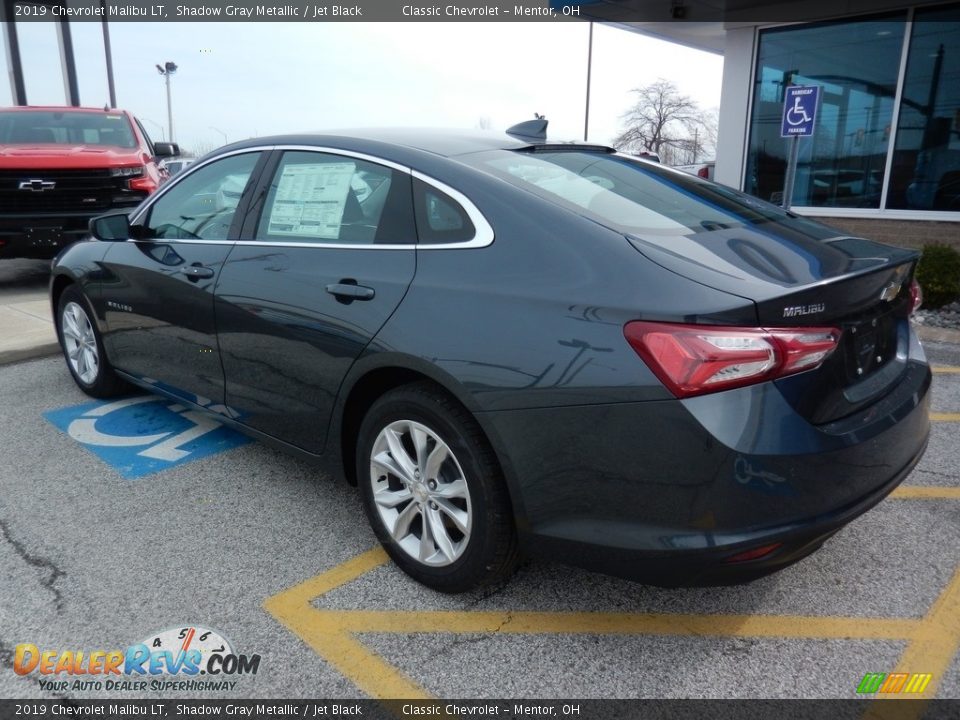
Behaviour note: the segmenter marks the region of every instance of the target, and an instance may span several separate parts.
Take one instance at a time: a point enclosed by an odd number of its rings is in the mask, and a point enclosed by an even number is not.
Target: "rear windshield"
[[[57,111],[17,111],[13,112],[0,112],[0,144],[77,144],[136,148],[136,142],[127,118],[123,114],[112,113]]]
[[[638,161],[622,155],[572,150],[553,151],[492,151],[459,158],[467,163],[624,233],[683,235],[759,223],[782,222],[790,217],[780,208],[747,195],[656,164]]]

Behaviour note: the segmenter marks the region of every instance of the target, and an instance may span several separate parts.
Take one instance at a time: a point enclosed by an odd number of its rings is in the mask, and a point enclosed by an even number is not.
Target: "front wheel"
[[[511,506],[496,458],[475,420],[461,405],[424,382],[393,389],[374,403],[360,427],[357,462],[358,476],[367,514],[378,538],[392,558],[410,576],[429,587],[444,592],[460,592],[501,580],[512,574],[518,561],[517,539]]]
[[[87,394],[97,398],[109,398],[129,391],[131,387],[116,375],[106,358],[101,336],[91,315],[89,303],[77,285],[71,285],[63,291],[58,303],[57,324],[58,338],[69,369],[77,385]]]

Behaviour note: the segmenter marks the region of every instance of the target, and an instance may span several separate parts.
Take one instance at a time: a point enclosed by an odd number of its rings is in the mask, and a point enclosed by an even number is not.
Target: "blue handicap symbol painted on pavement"
[[[113,467],[125,478],[133,479],[216,454],[250,442],[249,438],[223,425],[206,414],[156,396],[141,396],[106,402],[92,402],[42,413],[47,420]]]

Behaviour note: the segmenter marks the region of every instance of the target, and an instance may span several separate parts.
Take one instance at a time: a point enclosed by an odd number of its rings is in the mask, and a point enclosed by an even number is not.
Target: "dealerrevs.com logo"
[[[19,675],[38,674],[40,689],[58,692],[67,690],[128,691],[231,691],[238,683],[233,677],[240,675],[255,675],[258,671],[261,658],[259,654],[246,655],[234,652],[232,645],[219,632],[199,626],[184,626],[155,633],[125,649],[103,650],[42,649],[31,643],[17,644],[14,656],[14,671]]]

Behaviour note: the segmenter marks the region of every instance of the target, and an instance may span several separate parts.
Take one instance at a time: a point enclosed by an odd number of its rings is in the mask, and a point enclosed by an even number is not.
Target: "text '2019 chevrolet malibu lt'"
[[[509,135],[397,130],[288,136],[246,141],[219,149],[176,177],[132,213],[103,216],[91,224],[96,240],[75,244],[56,259],[50,288],[57,329],[71,375],[86,393],[103,398],[139,386],[216,414],[222,422],[314,461],[358,484],[375,533],[396,563],[417,580],[441,591],[459,591],[509,576],[522,554],[536,554],[597,570],[666,585],[735,582],[763,575],[800,559],[891,492],[919,461],[927,442],[930,369],[908,319],[918,302],[915,253],[848,236],[719,185],[597,146],[549,143],[528,126]]]

